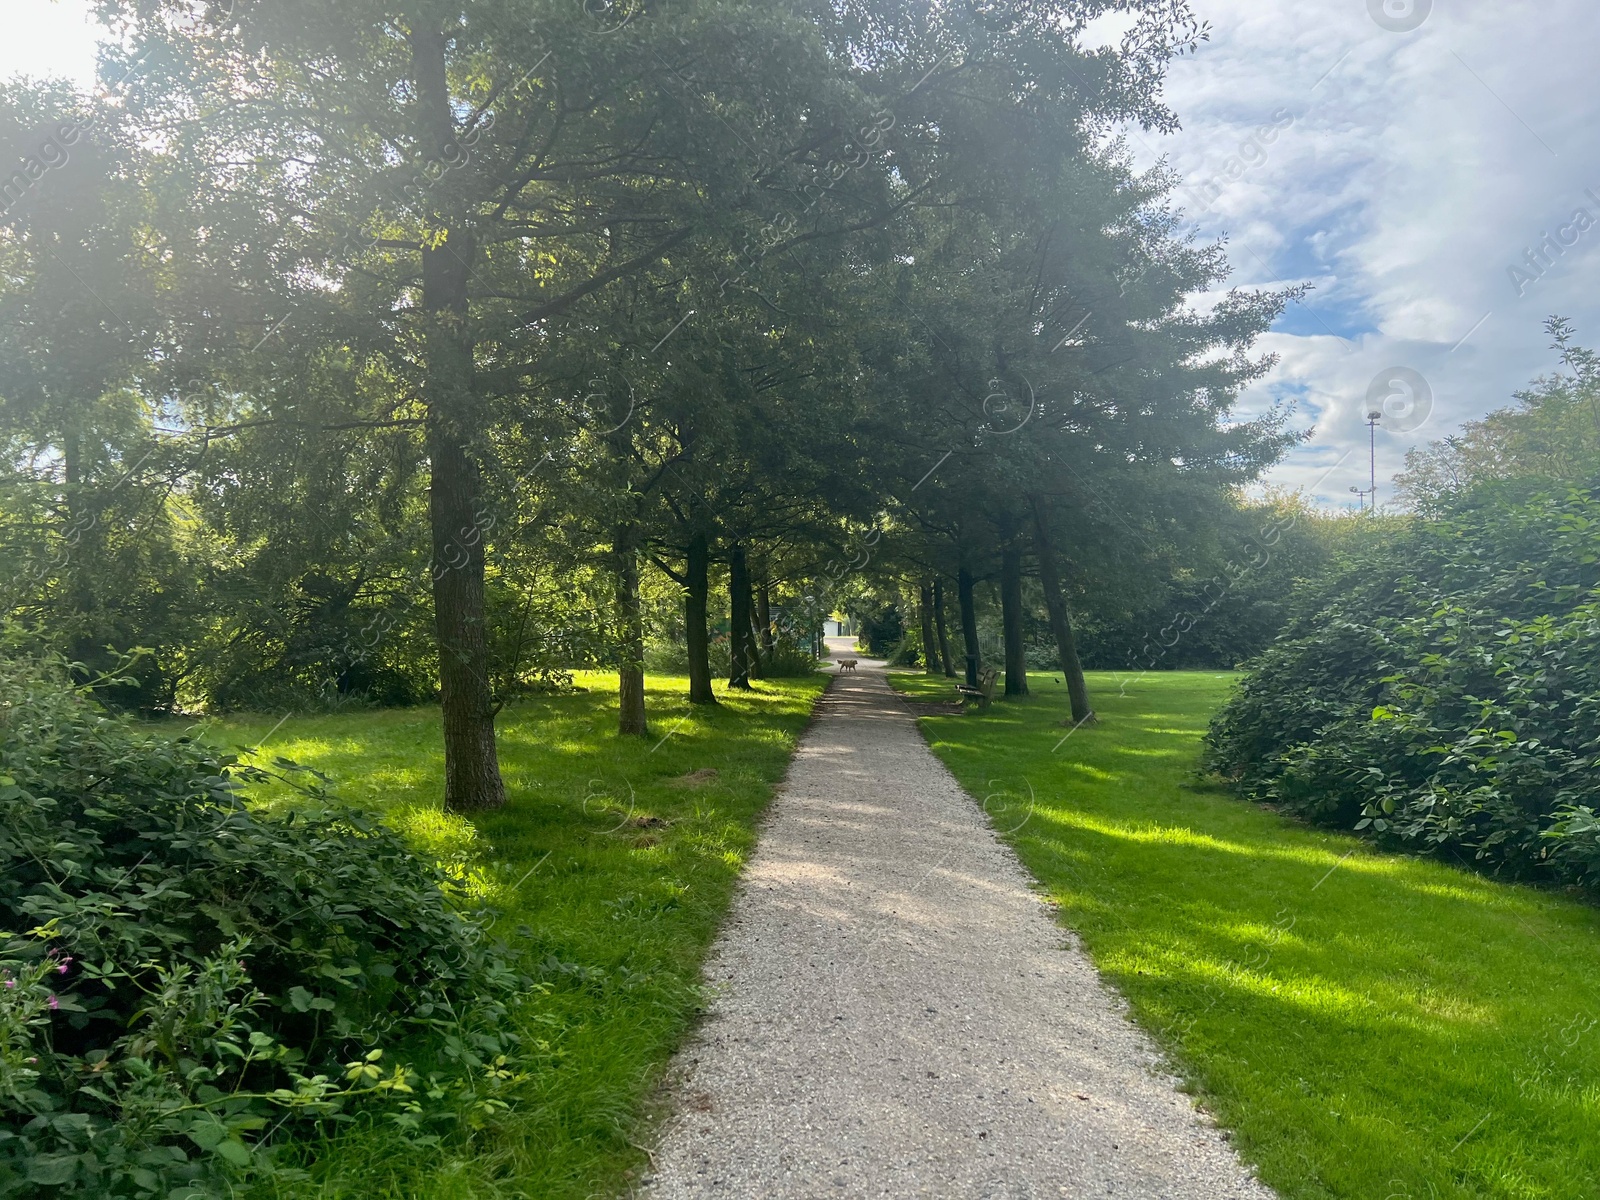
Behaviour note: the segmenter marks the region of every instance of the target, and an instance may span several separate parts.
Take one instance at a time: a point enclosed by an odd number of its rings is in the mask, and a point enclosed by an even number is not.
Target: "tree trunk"
[[[687,553],[685,606],[686,620],[686,639],[690,683],[689,703],[702,705],[717,703],[713,690],[709,656],[708,615],[709,569],[709,548],[707,535],[700,531],[691,539]]]
[[[939,674],[941,669],[939,651],[935,638],[933,614],[933,584],[925,579],[920,586],[919,600],[923,663],[926,674]]]
[[[764,581],[759,585],[752,585],[750,636],[747,653],[751,679],[759,680],[766,677],[767,659],[764,653],[770,651],[768,630],[762,616],[764,609],[767,586]]]
[[[954,678],[956,673],[949,643],[942,578],[935,576],[933,583],[934,614],[939,656],[942,663],[943,674],[948,678]]]
[[[617,528],[614,539],[618,633],[619,705],[619,735],[644,735],[648,733],[644,687],[644,632],[639,587],[637,528],[630,522],[622,522]]]
[[[456,813],[503,807],[506,793],[497,760],[487,637],[484,550],[477,504],[478,469],[469,449],[477,423],[473,344],[469,328],[468,289],[477,247],[471,235],[446,226],[422,252],[422,297],[425,363],[422,391],[426,409],[426,446],[430,461],[429,515],[433,559],[432,584],[440,668],[440,689],[445,760],[445,808]],[[420,22],[411,35],[419,103],[432,123],[437,153],[443,154],[454,138],[454,120],[446,81],[443,33]]]
[[[730,549],[730,687],[750,691],[751,661],[753,645],[752,628],[752,597],[745,550],[742,545],[736,544]]]
[[[97,618],[98,604],[93,570],[102,562],[104,554],[96,511],[84,485],[82,465],[82,440],[78,428],[78,415],[74,413],[67,417],[67,424],[62,437],[62,461],[64,474],[66,523],[64,529],[67,558],[62,582],[67,586],[75,631],[68,644],[72,662],[84,664],[86,682],[102,673],[102,668],[110,666],[101,640],[105,631]]]
[[[760,654],[764,673],[770,666],[771,658],[775,649],[775,638],[771,615],[771,582],[764,578],[756,592],[756,618],[759,629]]]
[[[977,687],[981,663],[981,653],[978,636],[974,595],[974,580],[968,567],[964,565],[958,569],[958,597],[965,654],[965,681],[968,687]]]
[[[615,591],[619,713],[618,735],[645,735],[648,731],[644,684],[644,634],[639,575],[640,532],[634,515],[624,515],[616,524],[612,544]],[[625,385],[612,385],[608,399],[610,431],[605,435],[612,462],[612,486],[637,513],[640,497],[632,490],[630,477],[633,461],[633,432],[629,422],[634,408],[631,390]]]
[[[1001,586],[1005,670],[1004,693],[1007,697],[1028,695],[1023,628],[1022,544],[1008,520],[1003,534]]]
[[[1057,644],[1059,660],[1068,689],[1073,723],[1080,723],[1093,716],[1070,615],[1062,589],[1059,570],[1053,546],[1049,538],[1047,522],[1041,498],[1035,494],[1032,498],[1035,550],[1039,561],[1041,580],[1049,613],[1053,637]]]
[[[423,306],[429,318],[424,394],[427,401],[427,447],[431,466],[430,512],[433,558],[433,593],[440,664],[440,688],[445,755],[445,808],[459,812],[498,808],[506,802],[495,746],[494,707],[490,686],[483,543],[477,502],[478,469],[468,448],[474,417],[472,347],[465,331],[467,284],[474,247],[470,237],[454,231],[442,245],[423,251]]]

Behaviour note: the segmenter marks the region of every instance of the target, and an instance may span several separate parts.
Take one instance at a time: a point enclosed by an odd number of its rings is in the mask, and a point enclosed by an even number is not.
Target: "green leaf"
[[[219,1143],[215,1148],[217,1155],[235,1166],[242,1167],[250,1165],[252,1158],[250,1150],[241,1141],[234,1139],[229,1139]]]
[[[228,1129],[216,1120],[206,1119],[195,1123],[187,1131],[187,1137],[203,1150],[214,1150],[228,1138]]]
[[[59,1186],[70,1182],[76,1176],[81,1157],[77,1155],[38,1155],[28,1160],[27,1177],[30,1182],[46,1186]]]

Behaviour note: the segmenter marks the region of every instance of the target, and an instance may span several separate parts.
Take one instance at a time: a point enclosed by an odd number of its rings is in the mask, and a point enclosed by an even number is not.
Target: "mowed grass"
[[[1232,677],[1193,672],[1120,677],[1104,672],[1089,679],[1101,722],[1063,739],[1068,700],[1059,676],[1030,675],[1031,696],[978,715],[925,717],[921,725],[933,749],[990,813],[1081,938],[1106,979],[1120,991],[1262,1177],[1285,1197],[1420,1200],[1440,1198],[1592,1198],[1600,1195],[1600,912],[1571,898],[1491,881],[1450,865],[1379,853],[1353,837],[1311,829],[1215,790],[1195,786],[1199,738]],[[945,695],[946,681],[902,674],[895,683],[915,695]]]
[[[381,1130],[359,1131],[318,1147],[312,1183],[279,1187],[274,1196],[411,1200],[584,1197],[617,1194],[638,1174],[646,1156],[636,1147],[654,1081],[694,1018],[701,964],[755,835],[756,825],[826,678],[759,682],[754,693],[724,695],[718,708],[690,708],[685,679],[650,679],[651,737],[618,739],[614,675],[580,675],[589,692],[518,702],[500,714],[498,744],[510,802],[502,812],[467,821],[441,812],[442,760],[438,711],[430,708],[316,717],[249,717],[206,722],[201,736],[228,746],[262,746],[256,763],[280,755],[329,774],[340,798],[380,812],[420,848],[443,861],[464,861],[476,888],[500,913],[498,933],[521,952],[547,990],[520,1007],[520,1033],[538,1049],[540,1069],[511,1114],[462,1142],[419,1152]],[[674,779],[709,767],[718,773],[710,783],[683,786]],[[293,791],[273,789],[257,798],[267,804],[294,803]]]

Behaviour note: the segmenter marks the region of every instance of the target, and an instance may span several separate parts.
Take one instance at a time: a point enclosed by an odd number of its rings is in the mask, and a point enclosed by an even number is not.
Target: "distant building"
[[[824,621],[824,635],[832,637],[852,636],[855,631],[853,622],[848,620],[840,620],[829,618]]]

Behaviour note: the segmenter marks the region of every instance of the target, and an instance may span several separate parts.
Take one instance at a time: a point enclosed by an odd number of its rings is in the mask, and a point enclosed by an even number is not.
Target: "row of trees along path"
[[[125,35],[106,50],[108,89],[93,97],[47,81],[5,84],[0,150],[20,167],[0,216],[0,431],[14,448],[10,610],[35,624],[90,672],[144,646],[121,694],[139,707],[269,702],[297,688],[426,695],[433,670],[443,711],[447,807],[462,812],[503,805],[494,714],[521,682],[588,654],[619,667],[621,733],[646,733],[643,668],[656,571],[679,587],[692,701],[714,704],[708,628],[715,580],[728,580],[732,687],[747,687],[782,637],[806,639],[857,578],[909,580],[943,654],[957,641],[969,682],[979,669],[978,601],[991,579],[1000,586],[1008,694],[1025,689],[1021,615],[1025,575],[1038,575],[1078,720],[1090,711],[1074,649],[1072,605],[1110,604],[1205,554],[1216,516],[1291,440],[1280,415],[1233,421],[1237,392],[1271,365],[1249,347],[1293,295],[1236,289],[1196,308],[1228,275],[1221,249],[1183,236],[1167,170],[1134,171],[1114,128],[1173,129],[1160,89],[1167,64],[1206,36],[1182,2],[1027,0],[1001,8],[875,0],[589,4],[577,0],[101,1],[97,11]],[[1114,46],[1086,42],[1089,23],[1116,7],[1129,32]]]

